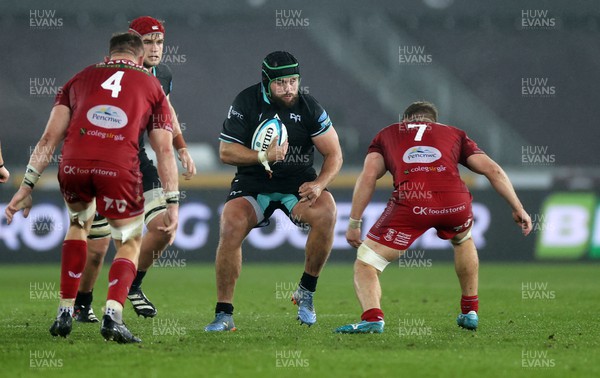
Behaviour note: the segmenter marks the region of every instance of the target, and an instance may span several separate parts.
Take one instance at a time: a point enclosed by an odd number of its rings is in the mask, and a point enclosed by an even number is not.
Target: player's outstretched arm
[[[157,170],[164,190],[167,203],[167,214],[165,220],[165,227],[159,227],[159,230],[166,232],[171,236],[169,243],[171,245],[175,238],[178,222],[178,206],[179,202],[178,179],[178,172],[172,146],[172,135],[171,131],[164,129],[153,129],[149,134],[150,143],[157,156]]]
[[[503,169],[493,160],[488,156],[484,154],[475,154],[467,157],[467,167],[474,172],[484,175],[489,181],[492,186],[508,203],[512,210],[512,215],[515,222],[521,226],[524,235],[528,235],[532,229],[532,225],[530,217],[525,210],[518,197],[510,180]]]
[[[365,159],[363,169],[358,177],[354,188],[349,226],[346,235],[347,242],[352,246],[357,248],[362,244],[361,233],[361,219],[364,211],[371,199],[376,187],[376,181],[384,175],[386,171],[384,159],[382,155],[376,152],[370,152]]]
[[[15,213],[23,208],[23,215],[27,217],[32,206],[32,199],[31,194],[34,187],[42,173],[48,165],[54,152],[59,144],[64,138],[70,119],[71,112],[69,108],[63,105],[57,105],[52,110],[45,130],[42,136],[31,155],[24,179],[19,189],[12,198],[5,211],[7,222],[10,224]]]

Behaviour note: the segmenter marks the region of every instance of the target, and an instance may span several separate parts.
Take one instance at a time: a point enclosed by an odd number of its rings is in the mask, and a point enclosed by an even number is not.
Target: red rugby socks
[[[370,322],[374,322],[383,321],[384,319],[384,314],[381,309],[377,308],[373,308],[364,312],[361,316],[361,320]]]
[[[107,300],[113,300],[120,303],[122,305],[125,303],[130,287],[136,275],[136,268],[133,262],[124,258],[116,258],[113,262],[109,271],[109,285],[107,297]]]
[[[473,296],[466,296],[462,295],[461,300],[461,310],[462,314],[466,314],[471,311],[479,312],[478,311],[478,303],[479,305],[478,297],[477,295]]]
[[[61,299],[76,299],[79,283],[85,266],[87,250],[87,242],[84,240],[64,240],[62,248],[61,270],[60,291],[61,291],[60,295]]]

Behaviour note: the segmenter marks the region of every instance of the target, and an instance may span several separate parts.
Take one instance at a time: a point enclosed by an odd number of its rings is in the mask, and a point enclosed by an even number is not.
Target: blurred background
[[[171,98],[200,173],[193,180],[181,182],[183,198],[178,238],[166,254],[191,261],[213,261],[218,237],[218,216],[235,169],[221,164],[218,158],[218,136],[232,100],[240,90],[260,81],[260,64],[265,55],[274,50],[289,50],[301,62],[301,90],[314,96],[328,112],[338,132],[345,158],[342,172],[330,188],[338,203],[338,222],[331,261],[353,261],[355,254],[344,239],[353,186],[371,138],[382,128],[398,121],[404,109],[415,100],[429,100],[438,106],[441,122],[462,128],[507,171],[534,223],[534,233],[525,239],[510,218],[510,210],[484,179],[464,170],[464,178],[474,194],[475,236],[482,261],[538,261],[593,260],[600,258],[600,210],[597,199],[600,186],[599,127],[600,112],[594,87],[600,80],[598,39],[600,24],[600,9],[595,1],[577,1],[577,8],[561,0],[535,1],[399,0],[276,1],[268,0],[186,1],[104,1],[100,2],[60,1],[25,1],[0,3],[0,39],[4,52],[0,65],[0,137],[5,164],[12,174],[9,183],[0,186],[0,208],[4,208],[21,181],[29,155],[41,135],[58,90],[71,77],[84,67],[102,60],[107,53],[109,37],[115,32],[126,31],[130,20],[145,14],[165,21],[166,35],[163,61],[174,71]],[[0,262],[59,261],[61,241],[68,223],[55,175],[60,156],[56,156],[34,193],[34,209],[28,219],[17,218],[10,226],[0,221]],[[302,261],[305,234],[277,212],[270,227],[252,232],[244,246],[244,260]],[[438,260],[452,260],[451,246],[428,232],[412,248],[417,256]],[[364,218],[367,227],[377,219],[391,191],[391,179],[384,178]]]

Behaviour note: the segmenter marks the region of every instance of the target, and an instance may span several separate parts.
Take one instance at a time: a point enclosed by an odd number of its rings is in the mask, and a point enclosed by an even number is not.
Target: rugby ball
[[[252,149],[258,151],[266,151],[268,147],[276,136],[279,136],[278,144],[279,146],[285,143],[288,137],[287,130],[285,126],[279,118],[275,117],[264,121],[257,127],[252,138]]]

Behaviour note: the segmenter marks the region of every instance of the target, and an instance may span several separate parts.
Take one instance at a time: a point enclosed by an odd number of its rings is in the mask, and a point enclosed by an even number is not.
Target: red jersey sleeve
[[[55,98],[54,106],[61,105],[68,106],[71,110],[71,104],[70,93],[73,80],[74,81],[75,77],[73,77],[59,90]]]
[[[477,144],[466,135],[466,133],[462,132],[461,151],[459,162],[461,164],[464,166],[467,166],[466,162],[468,157],[474,154],[484,154],[485,152],[479,148]]]
[[[384,156],[384,150],[382,142],[381,132],[379,132],[374,138],[368,148],[367,154],[368,153],[376,152]]]

